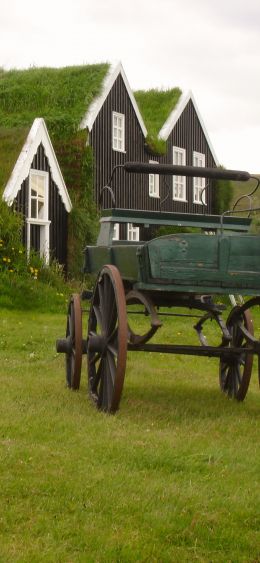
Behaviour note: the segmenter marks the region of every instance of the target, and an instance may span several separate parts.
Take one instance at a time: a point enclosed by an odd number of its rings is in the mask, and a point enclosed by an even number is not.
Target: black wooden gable
[[[216,164],[212,154],[200,121],[191,99],[189,101],[181,114],[167,140],[167,151],[165,157],[161,158],[162,163],[173,163],[173,147],[185,148],[186,152],[186,165],[193,166],[193,151],[205,154],[205,167],[214,167]],[[193,203],[193,196],[192,192],[193,178],[186,178],[187,202],[174,201],[170,195],[165,205],[164,210],[171,211],[177,211],[191,213],[203,213],[201,206]],[[212,182],[207,180],[207,193],[206,198],[207,206],[203,209],[207,213],[212,212]],[[161,179],[161,195],[166,194],[165,188],[163,184],[167,183],[170,189],[172,185],[171,177]]]
[[[49,178],[49,194],[48,219],[50,222],[49,240],[50,252],[51,257],[57,259],[59,263],[66,266],[67,246],[67,215],[68,215],[56,184],[53,180],[49,163],[42,144],[40,144],[31,164],[31,169],[48,172]],[[14,204],[15,209],[23,215],[25,219],[25,223],[23,229],[23,243],[27,247],[27,232],[26,219],[28,219],[29,199],[29,175],[23,182],[21,188],[18,192]],[[39,250],[39,230],[38,225],[31,225],[31,245],[35,250]]]
[[[130,160],[143,162],[148,160],[145,150],[143,133],[125,85],[121,75],[119,74],[104,103],[97,117],[90,135],[90,143],[93,149],[95,166],[95,197],[98,202],[99,192],[107,183],[115,166]],[[116,200],[116,205],[119,207],[141,209],[146,208],[147,204],[144,191],[147,184],[147,176],[126,175],[120,169],[114,174],[112,187],[114,188]],[[122,113],[125,117],[125,152],[116,151],[112,149],[112,112]],[[111,200],[109,194],[105,192],[103,202],[103,208],[111,207]]]

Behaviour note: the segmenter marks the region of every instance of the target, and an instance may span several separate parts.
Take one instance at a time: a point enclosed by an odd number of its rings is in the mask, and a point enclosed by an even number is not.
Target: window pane
[[[43,201],[39,199],[38,202],[38,218],[43,219],[44,217],[44,205]]]
[[[35,199],[31,199],[31,218],[37,218],[37,200]]]
[[[36,219],[45,219],[45,196],[46,176],[44,173],[40,174],[41,173],[30,173],[30,189],[31,211],[31,218]]]
[[[114,150],[117,150],[124,151],[125,147],[125,140],[124,119],[124,115],[113,113],[113,127],[112,146]]]

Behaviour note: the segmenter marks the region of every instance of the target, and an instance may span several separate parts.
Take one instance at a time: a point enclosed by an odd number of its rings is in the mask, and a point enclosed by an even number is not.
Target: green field
[[[86,369],[84,361],[81,389],[76,393],[65,388],[64,358],[55,353],[55,338],[64,335],[65,315],[3,310],[0,314],[1,425],[0,442],[1,461],[0,544],[0,562],[61,562],[66,563],[89,562],[248,562],[260,562],[259,431],[260,398],[256,364],[247,397],[243,404],[230,401],[218,389],[218,360],[189,357],[129,353],[124,391],[119,412],[114,417],[98,412],[88,399]],[[173,330],[178,340],[187,342],[191,329],[185,327],[182,320],[169,320],[162,332],[162,339],[166,341]],[[256,333],[260,333],[260,315],[256,321]]]

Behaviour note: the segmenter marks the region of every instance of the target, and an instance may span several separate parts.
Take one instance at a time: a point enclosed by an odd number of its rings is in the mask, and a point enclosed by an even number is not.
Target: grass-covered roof
[[[94,98],[100,93],[103,80],[109,68],[108,64],[89,65],[60,68],[31,68],[27,70],[12,70],[8,71],[0,70],[0,185],[2,190],[8,179],[34,119],[38,117],[44,117],[56,151],[56,144],[76,133],[80,122]]]
[[[95,96],[99,94],[103,80],[109,68],[108,63],[60,68],[31,68],[27,70],[0,71],[0,126],[9,127],[20,127],[31,123],[35,117],[44,117],[49,130],[54,133],[67,128],[74,129],[78,127],[79,123]]]
[[[163,152],[165,145],[164,141],[158,140],[158,134],[165,122],[176,105],[182,93],[179,88],[174,88],[172,89],[163,90],[155,89],[151,89],[146,91],[140,90],[134,92],[135,97],[146,126],[148,131],[147,142],[156,152]]]

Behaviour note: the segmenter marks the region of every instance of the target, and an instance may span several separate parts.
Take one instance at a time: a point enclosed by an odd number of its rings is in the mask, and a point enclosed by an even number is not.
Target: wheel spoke
[[[227,393],[230,387],[231,370],[231,367],[229,366],[226,372],[223,384],[223,388]]]
[[[114,355],[109,352],[107,354],[107,362],[109,370],[109,371],[110,378],[113,388],[115,384],[116,374],[116,365]]]
[[[239,364],[236,364],[235,369],[236,381],[238,382],[239,386],[240,386],[242,382],[241,371],[240,373],[240,368]]]
[[[101,360],[96,371],[95,371],[93,376],[91,379],[91,387],[92,391],[96,392],[99,384],[102,377],[103,371],[103,367],[104,361],[102,358]]]
[[[93,309],[96,319],[97,324],[101,329],[102,327],[102,319],[100,309],[96,304],[95,306],[94,304]]]
[[[111,365],[111,361],[109,358],[109,353],[106,357],[106,365],[105,379],[106,399],[106,405],[105,405],[108,410],[110,410],[113,398],[114,389],[114,385],[115,375],[114,366]]]
[[[108,338],[114,330],[116,325],[117,319],[117,308],[115,299],[113,299],[111,307],[110,318],[108,326],[107,332]]]
[[[116,330],[113,335],[113,339],[112,337],[108,342],[107,348],[113,355],[115,358],[118,354],[118,334]]]
[[[101,357],[101,353],[99,352],[93,355],[94,356],[89,357],[89,365],[91,366],[97,362]]]

